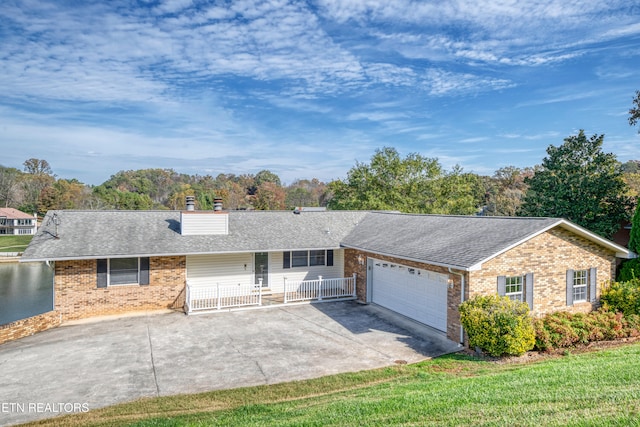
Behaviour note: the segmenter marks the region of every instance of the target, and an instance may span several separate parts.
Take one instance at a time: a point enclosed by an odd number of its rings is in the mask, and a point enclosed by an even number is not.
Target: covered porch
[[[294,303],[356,300],[356,274],[351,277],[325,279],[321,276],[314,280],[285,280],[283,292],[273,292],[264,286],[261,280],[256,284],[247,284],[227,285],[218,283],[210,285],[194,285],[188,282],[186,286],[185,309],[186,314],[223,310],[233,310],[247,308],[254,308],[274,306]]]

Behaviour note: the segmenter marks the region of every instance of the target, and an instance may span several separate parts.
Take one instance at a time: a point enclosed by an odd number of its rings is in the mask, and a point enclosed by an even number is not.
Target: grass
[[[70,416],[39,422],[31,425],[98,426],[199,426],[222,425],[263,426],[379,426],[394,425],[417,426],[454,426],[463,425],[486,426],[617,426],[640,425],[640,344],[631,344],[608,350],[556,357],[528,364],[499,364],[459,354],[450,355],[417,364],[324,377],[318,379],[265,386],[141,400]]]
[[[30,242],[34,235],[2,235],[0,238],[0,252],[20,252],[24,251]]]

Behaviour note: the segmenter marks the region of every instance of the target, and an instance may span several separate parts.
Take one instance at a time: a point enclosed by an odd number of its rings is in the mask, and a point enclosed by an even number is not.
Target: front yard
[[[207,393],[150,399],[115,406],[61,419],[44,421],[33,425],[124,425],[147,426],[204,425],[282,426],[405,425],[456,426],[460,425],[525,426],[556,425],[588,426],[613,425],[637,425],[640,412],[640,343],[585,353],[550,357],[537,362],[525,364],[492,362],[459,353],[412,365],[400,365],[389,368],[330,376],[312,380]]]
[[[2,235],[0,238],[0,252],[23,252],[31,241],[33,237],[32,235]]]

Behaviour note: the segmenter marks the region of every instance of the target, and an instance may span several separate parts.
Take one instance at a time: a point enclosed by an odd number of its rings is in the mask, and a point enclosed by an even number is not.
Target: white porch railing
[[[316,300],[321,301],[324,299],[356,299],[356,273],[351,277],[344,278],[324,279],[320,275],[317,280],[289,281],[285,279],[284,290],[284,303],[299,301],[303,301]]]
[[[217,284],[213,286],[192,286],[187,283],[186,290],[185,306],[187,314],[197,311],[256,305],[262,305],[262,284],[236,285],[223,285]]]

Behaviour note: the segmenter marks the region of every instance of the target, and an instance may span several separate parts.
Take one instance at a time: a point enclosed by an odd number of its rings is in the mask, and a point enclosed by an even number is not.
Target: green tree
[[[46,160],[31,158],[23,163],[25,173],[22,177],[23,195],[23,202],[19,209],[28,212],[36,212],[40,203],[40,198],[44,190],[53,185],[55,181],[55,177],[49,164]],[[43,214],[45,212],[39,212]]]
[[[416,153],[409,154],[403,160],[394,148],[384,147],[373,155],[369,164],[358,162],[348,173],[346,180],[338,180],[330,182],[328,186],[334,195],[329,202],[330,209],[350,210],[397,210],[414,213],[420,212],[429,213],[432,205],[437,199],[437,179],[442,177],[443,173],[437,159],[424,157]]]
[[[629,116],[628,121],[631,126],[635,126],[640,119],[640,90],[637,90],[634,98],[632,102],[633,106],[629,111]],[[638,131],[640,134],[640,129]]]
[[[530,184],[519,214],[529,216],[563,217],[607,238],[617,231],[622,220],[628,219],[632,200],[626,195],[627,189],[622,176],[621,167],[614,154],[602,152],[604,135],[597,135],[587,138],[582,129],[579,134],[565,138],[564,143],[557,147],[552,145],[547,148],[548,156],[543,159],[542,166],[531,178],[525,181]]]

